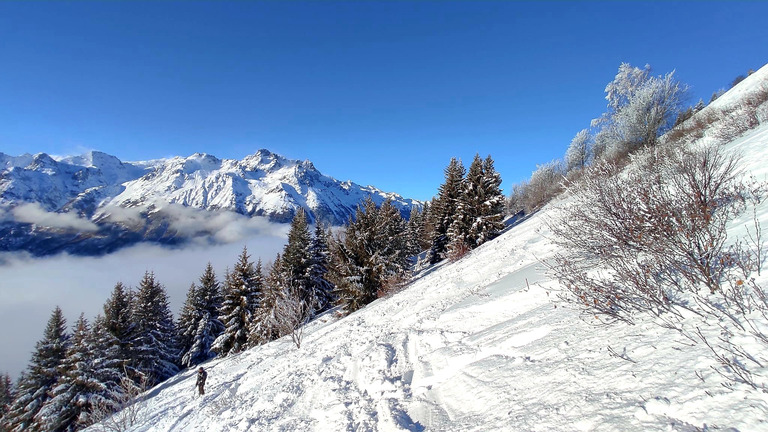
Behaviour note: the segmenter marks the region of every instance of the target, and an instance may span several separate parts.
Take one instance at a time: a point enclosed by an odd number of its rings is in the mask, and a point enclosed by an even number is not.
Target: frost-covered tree
[[[309,248],[309,265],[307,270],[308,290],[310,297],[310,303],[313,307],[312,315],[319,314],[328,310],[335,304],[334,286],[328,279],[328,275],[330,264],[330,255],[328,243],[328,236],[323,227],[319,222],[315,227],[314,233]]]
[[[588,129],[583,129],[577,133],[575,137],[572,140],[566,152],[565,157],[566,171],[568,172],[579,169],[583,169],[589,162],[591,157],[591,142],[592,138]]]
[[[133,348],[139,374],[147,378],[150,383],[159,383],[179,372],[175,363],[177,351],[175,339],[175,327],[165,288],[155,280],[154,273],[147,271],[141,281],[133,303],[132,320],[135,327],[133,341]]]
[[[60,375],[60,370],[66,356],[70,337],[66,330],[66,321],[60,308],[57,306],[52,313],[45,329],[43,339],[37,343],[28,367],[20,379],[16,388],[16,397],[7,416],[7,422],[9,430],[17,432],[30,431],[46,431],[41,425],[35,421],[35,417],[49,400]]]
[[[183,367],[190,367],[203,362],[212,357],[211,347],[214,341],[224,330],[224,325],[219,319],[218,314],[223,302],[220,285],[216,278],[212,265],[209,262],[199,280],[199,286],[192,284],[188,292],[187,299],[180,314],[177,328],[180,350],[180,362]]]
[[[554,197],[562,191],[562,184],[565,173],[563,163],[559,160],[554,160],[542,165],[537,166],[537,169],[533,173],[526,187],[525,194],[524,205],[526,213],[531,213],[537,210],[547,203]]]
[[[431,216],[433,229],[432,243],[430,249],[430,262],[434,263],[438,262],[444,258],[450,240],[448,234],[449,229],[454,220],[459,200],[463,192],[464,183],[465,169],[460,160],[452,158],[449,164],[444,171],[445,179],[444,183],[440,186],[437,197],[433,202],[431,210]]]
[[[249,326],[261,301],[263,285],[263,277],[256,269],[248,254],[246,246],[244,247],[232,272],[226,275],[224,298],[219,314],[219,318],[224,326],[224,332],[216,338],[211,349],[220,356],[224,356],[240,352],[249,347]]]
[[[688,88],[676,80],[673,71],[664,76],[654,77],[650,75],[650,66],[646,65],[644,69],[633,67],[627,63],[622,63],[613,81],[607,85],[605,90],[608,103],[608,111],[599,118],[592,121],[592,126],[601,128],[595,137],[595,155],[614,157],[620,157],[643,146],[655,145],[658,137],[672,127],[684,100]]]

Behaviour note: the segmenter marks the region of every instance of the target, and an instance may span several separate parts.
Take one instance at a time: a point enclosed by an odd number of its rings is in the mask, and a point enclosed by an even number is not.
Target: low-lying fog
[[[283,248],[289,226],[261,221],[256,231],[251,218],[249,229],[244,230],[222,227],[223,236],[213,237],[228,242],[211,246],[199,242],[182,249],[171,249],[150,245],[133,246],[103,257],[80,257],[61,255],[45,258],[32,258],[22,253],[4,254],[0,259],[0,344],[3,348],[0,360],[0,373],[7,372],[15,380],[26,367],[36,343],[42,338],[44,329],[52,311],[57,305],[62,308],[70,328],[82,311],[90,322],[100,313],[115,284],[120,281],[127,286],[136,288],[147,269],[154,272],[157,280],[166,287],[175,319],[191,284],[197,282],[207,263],[211,261],[219,280],[223,280],[225,269],[232,268],[243,247],[247,246],[251,258],[255,263],[260,257],[266,265]],[[234,233],[248,232],[248,236],[235,239]]]

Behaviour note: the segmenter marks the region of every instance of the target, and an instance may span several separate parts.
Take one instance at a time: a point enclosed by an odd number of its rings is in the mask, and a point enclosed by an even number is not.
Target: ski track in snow
[[[209,376],[206,396],[196,397],[194,370],[186,371],[150,391],[143,410],[143,420],[133,431],[531,431],[689,431],[712,430],[751,431],[768,430],[768,395],[724,388],[707,349],[642,318],[635,324],[598,325],[596,320],[557,300],[555,283],[547,278],[541,262],[553,254],[542,219],[549,211],[545,209],[453,264],[442,264],[420,276],[405,290],[339,320],[332,312],[309,324],[300,350],[286,338],[237,355],[205,363]],[[747,170],[763,181],[768,180],[768,123],[736,140],[731,147],[744,153]],[[763,205],[758,214],[764,226],[768,226],[768,205]],[[734,233],[745,221],[735,221]]]

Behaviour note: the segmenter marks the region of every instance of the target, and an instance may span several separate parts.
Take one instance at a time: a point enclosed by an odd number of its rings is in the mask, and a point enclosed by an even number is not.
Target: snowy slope
[[[556,299],[557,284],[548,278],[539,263],[554,254],[543,220],[551,215],[551,206],[513,227],[497,239],[478,248],[461,261],[425,271],[407,289],[387,299],[382,299],[341,320],[329,313],[309,326],[300,350],[286,338],[224,359],[209,361],[207,395],[194,396],[194,371],[186,371],[149,391],[141,407],[141,420],[132,431],[398,431],[529,431],[768,430],[768,395],[739,388],[732,392],[721,385],[723,378],[711,368],[717,365],[703,345],[691,345],[679,335],[640,318],[637,325],[602,326]],[[763,124],[731,143],[728,148],[744,154],[745,171],[768,181],[768,124]],[[768,226],[768,204],[764,203],[757,214],[763,226]],[[736,221],[731,228],[735,234],[745,222]],[[768,274],[759,282],[768,286]]]

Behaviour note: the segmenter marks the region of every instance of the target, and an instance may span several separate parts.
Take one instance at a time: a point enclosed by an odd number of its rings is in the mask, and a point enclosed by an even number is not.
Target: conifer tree
[[[370,197],[357,209],[355,219],[347,225],[343,240],[334,242],[334,278],[341,303],[345,304],[348,311],[354,311],[375,300],[382,288],[405,275],[408,269],[408,247],[405,223],[397,210],[388,200],[378,209]]]
[[[482,204],[479,220],[480,227],[475,230],[476,236],[476,243],[479,245],[498,236],[504,228],[505,199],[502,191],[500,187],[502,180],[499,173],[495,169],[493,160],[489,154],[483,163],[483,181],[482,185],[484,200]]]
[[[385,283],[388,279],[406,274],[411,266],[409,260],[411,249],[407,233],[407,224],[396,207],[392,203],[388,198],[378,209],[376,216],[375,242],[377,253],[374,254],[374,264],[382,268],[382,283]]]
[[[110,297],[103,307],[104,313],[103,326],[106,333],[101,335],[103,350],[110,352],[111,359],[119,362],[119,370],[131,376],[131,378],[136,378],[137,359],[133,350],[135,327],[132,314],[132,294],[127,291],[122,283],[118,282],[113,289]]]
[[[165,380],[178,372],[178,368],[175,363],[176,357],[175,328],[166,292],[163,286],[155,280],[154,273],[147,271],[139,285],[133,304],[132,318],[135,328],[133,340],[138,372],[141,376],[145,377],[151,385]]]
[[[256,310],[254,318],[249,326],[249,345],[252,346],[263,344],[277,339],[283,335],[280,333],[277,321],[277,307],[284,294],[286,277],[283,272],[284,268],[282,261],[282,256],[278,252],[269,270],[269,272],[263,285],[261,300],[259,306]],[[261,261],[260,260],[257,267],[261,273]]]
[[[177,326],[181,350],[180,355],[180,362],[182,366],[189,367],[203,362],[212,357],[211,348],[215,339],[223,332],[224,326],[217,316],[223,302],[220,285],[216,279],[212,265],[208,263],[203,274],[199,279],[200,285],[192,284],[188,293],[187,300],[182,309]]]
[[[449,241],[448,232],[453,221],[457,210],[458,202],[463,192],[463,186],[465,173],[465,169],[460,160],[452,158],[448,166],[445,170],[445,182],[439,187],[438,197],[433,201],[432,212],[432,222],[434,229],[430,254],[430,263],[436,263],[443,259],[445,255]]]
[[[452,222],[448,229],[449,249],[452,256],[457,257],[477,246],[477,221],[480,215],[485,198],[483,184],[483,166],[481,158],[476,154],[466,176],[461,185],[460,193],[456,201],[456,207]]]
[[[176,326],[176,341],[179,348],[179,364],[184,367],[187,367],[182,360],[184,356],[189,350],[192,345],[197,323],[198,317],[195,305],[198,296],[196,283],[192,283],[188,289],[186,299],[180,311]]]
[[[108,328],[106,318],[99,314],[95,319],[91,331],[89,348],[92,359],[93,374],[99,382],[103,384],[103,393],[94,394],[93,405],[110,408],[112,401],[119,398],[122,391],[121,382],[124,378],[130,377],[127,361],[122,353],[120,344]]]
[[[433,214],[433,207],[431,203],[426,201],[421,212],[421,230],[418,238],[419,252],[429,250],[432,244],[432,240],[435,234],[435,230]]]
[[[57,380],[68,349],[70,336],[66,333],[66,321],[60,308],[57,306],[52,313],[45,329],[43,339],[38,342],[27,369],[20,379],[16,391],[16,397],[7,415],[9,429],[16,432],[29,431],[45,431],[34,419],[49,399]]]
[[[358,206],[354,220],[348,223],[343,240],[336,244],[337,263],[334,267],[340,302],[345,305],[347,310],[351,312],[361,308],[375,299],[379,286],[378,282],[379,278],[371,261],[375,245],[375,234],[376,224],[375,219],[377,208],[369,197],[363,204]]]
[[[333,293],[335,287],[328,279],[328,275],[330,263],[330,255],[328,245],[327,236],[321,224],[319,222],[315,228],[314,235],[310,244],[309,251],[309,265],[307,271],[307,279],[309,284],[310,300],[310,304],[314,306],[313,314],[319,314],[328,310],[332,307],[335,301],[335,297]]]
[[[282,256],[282,268],[283,274],[286,279],[283,284],[291,287],[299,293],[301,299],[305,304],[309,304],[311,294],[309,291],[308,270],[310,263],[309,249],[311,241],[311,237],[308,226],[306,215],[302,208],[296,214],[292,222],[288,237],[288,241],[284,249]]]
[[[94,352],[93,338],[88,323],[82,313],[75,325],[68,350],[60,369],[61,373],[55,386],[50,393],[51,398],[41,410],[35,418],[35,422],[45,431],[74,431],[90,425],[89,414],[93,407],[94,401],[105,396],[108,391],[107,385],[102,381],[100,366]]]
[[[0,376],[0,430],[6,430],[6,424],[7,416],[14,399],[14,388],[10,377],[6,372]]]
[[[212,346],[212,350],[222,357],[231,354],[241,352],[249,346],[249,329],[261,299],[263,287],[263,279],[250,260],[246,247],[244,247],[232,272],[227,274],[224,298],[219,315],[220,319],[224,326],[224,332],[217,337]]]

